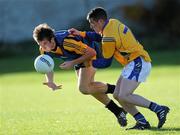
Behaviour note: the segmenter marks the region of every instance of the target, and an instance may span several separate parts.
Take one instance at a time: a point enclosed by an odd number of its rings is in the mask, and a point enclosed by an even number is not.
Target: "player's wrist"
[[[71,62],[72,67],[73,66],[79,63],[75,60],[74,60],[72,61]]]

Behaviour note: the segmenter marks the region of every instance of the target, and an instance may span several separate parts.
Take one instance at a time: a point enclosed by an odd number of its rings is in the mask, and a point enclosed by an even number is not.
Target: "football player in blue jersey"
[[[99,50],[99,44],[97,47],[97,43],[92,41],[89,39],[83,38],[80,36],[75,36],[71,35],[68,31],[54,31],[51,27],[46,24],[41,24],[36,27],[35,28],[33,32],[33,37],[35,41],[36,41],[40,48],[40,53],[42,54],[46,54],[52,57],[57,57],[63,59],[64,61],[60,66],[60,68],[65,69],[70,69],[73,67],[75,68],[78,79],[78,87],[81,93],[87,95],[91,95],[97,99],[99,101],[104,104],[106,108],[110,110],[116,117],[118,121],[121,126],[127,126],[126,113],[123,108],[120,107],[109,98],[107,94],[109,93],[113,93],[115,88],[115,85],[107,84],[100,82],[95,81],[94,78],[96,71],[96,67],[98,68],[102,68],[107,66],[107,64],[103,64],[103,58],[100,58],[101,52],[100,48]],[[55,73],[52,72],[45,74],[46,78],[46,82],[43,84],[46,85],[53,90],[61,89],[61,85],[57,85],[54,81],[54,74]],[[96,58],[97,58],[102,59],[102,61],[100,61],[96,62]],[[100,39],[101,36],[97,34],[96,36]],[[110,65],[111,61],[109,61]]]

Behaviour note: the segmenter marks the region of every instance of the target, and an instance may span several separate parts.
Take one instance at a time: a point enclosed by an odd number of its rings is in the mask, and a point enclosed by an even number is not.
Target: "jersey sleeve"
[[[101,42],[102,38],[100,34],[98,34],[95,32],[80,32],[80,36],[82,36],[82,37],[87,39],[93,41]]]
[[[112,62],[113,58],[112,56],[111,58],[107,59],[103,58],[99,58],[95,60],[92,61],[92,63],[93,67],[98,68],[106,68],[110,66]]]
[[[103,36],[102,41],[102,51],[103,57],[107,59],[112,57],[114,55],[115,47],[116,42],[114,37],[108,36]]]
[[[128,64],[128,60],[119,53],[119,51],[115,51],[114,56],[114,57],[117,61],[123,65],[124,65]]]
[[[115,38],[107,33],[106,35],[106,32],[104,36],[103,34],[103,37],[95,32],[81,32],[80,35],[84,38],[86,38],[92,41],[94,41],[101,42],[102,44],[102,54],[105,59],[107,59],[111,58],[114,54],[115,49],[115,45],[116,41],[115,43]]]
[[[86,50],[86,49],[88,46],[80,41],[78,41],[71,39],[64,39],[63,45],[64,49],[71,52],[75,52],[76,54],[80,54],[81,55],[85,54]]]

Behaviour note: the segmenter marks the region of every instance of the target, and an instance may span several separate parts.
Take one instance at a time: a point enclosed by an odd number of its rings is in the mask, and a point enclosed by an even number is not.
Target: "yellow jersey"
[[[109,58],[113,56],[117,61],[123,65],[125,65],[132,61],[136,58],[140,56],[144,58],[145,61],[150,62],[151,62],[151,59],[149,55],[144,49],[142,45],[137,41],[129,28],[125,25],[119,21],[115,19],[109,19],[102,32],[102,53],[104,57],[105,58]]]

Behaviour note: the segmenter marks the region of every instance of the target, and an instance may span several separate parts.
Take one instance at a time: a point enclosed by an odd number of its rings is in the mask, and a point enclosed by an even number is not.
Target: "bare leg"
[[[118,101],[123,108],[124,109],[133,116],[138,113],[138,111],[136,107],[132,104],[122,101],[118,100]],[[120,85],[122,78],[121,76],[117,82],[115,91],[113,95],[115,99],[117,99],[120,91]]]
[[[96,71],[96,69],[92,67],[87,67],[89,68],[82,68],[79,70],[78,83],[79,88],[81,92],[85,92],[84,95],[87,91],[88,94],[90,94],[105,93],[107,90],[107,84],[105,84],[101,82],[96,82],[95,83],[94,78]]]
[[[96,69],[92,67],[87,67],[89,68],[81,68],[78,72],[77,70],[78,80],[78,86],[80,91],[84,94],[90,94],[94,97],[99,101],[105,105],[107,105],[110,101],[111,100],[105,93],[107,90],[107,85],[101,82],[94,82],[94,78],[96,71]]]
[[[121,81],[119,85],[120,86],[119,89],[118,97],[118,101],[122,101],[138,106],[148,108],[151,102],[143,97],[135,94],[133,94],[134,90],[138,87],[140,83],[135,81],[126,79],[124,78],[120,78]]]
[[[107,84],[106,84],[99,82],[94,82],[94,78],[96,70],[92,67],[87,67],[89,68],[81,68],[78,73],[78,82],[79,90],[84,94],[90,94],[94,97],[99,101],[105,105],[106,107],[107,108],[115,115],[118,120],[119,124],[122,126],[126,126],[127,124],[126,116],[123,109],[116,105],[105,93],[107,90]]]

